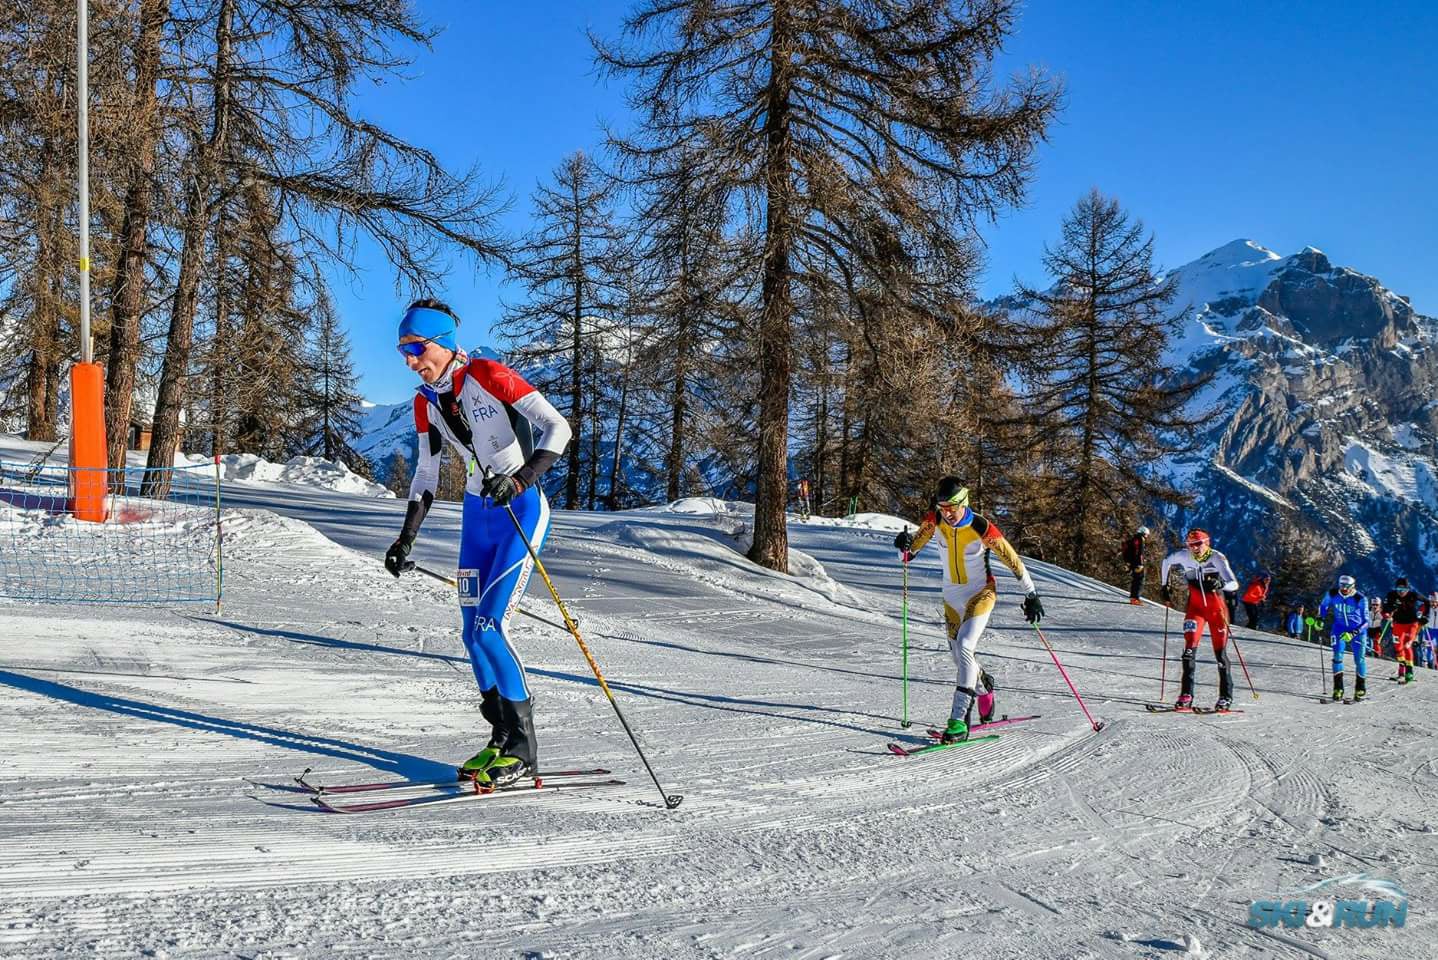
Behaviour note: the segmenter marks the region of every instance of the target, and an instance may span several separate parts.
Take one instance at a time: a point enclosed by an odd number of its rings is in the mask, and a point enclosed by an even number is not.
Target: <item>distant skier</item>
[[[1438,613],[1438,590],[1429,594],[1428,601],[1430,614],[1429,623],[1420,633],[1420,662],[1430,669],[1438,669],[1438,624],[1433,623],[1434,613]]]
[[[1390,626],[1390,617],[1383,612],[1382,600],[1376,596],[1368,598],[1368,626],[1366,630],[1369,648],[1367,655],[1379,658],[1384,655],[1383,640]]]
[[[1387,594],[1382,603],[1383,615],[1391,620],[1395,659],[1397,660],[1397,674],[1395,678],[1400,684],[1414,681],[1414,645],[1421,627],[1426,626],[1430,616],[1429,604],[1418,592],[1411,590],[1406,577],[1398,577],[1395,582],[1394,589]]]
[[[1213,709],[1226,712],[1231,706],[1232,694],[1231,666],[1228,654],[1229,610],[1223,594],[1238,589],[1238,583],[1224,554],[1212,549],[1210,535],[1202,529],[1192,529],[1187,534],[1184,548],[1166,557],[1160,570],[1164,602],[1170,601],[1169,573],[1175,567],[1182,570],[1187,581],[1188,595],[1184,626],[1185,649],[1182,659],[1181,692],[1175,707],[1179,709],[1192,709],[1197,649],[1207,625],[1219,673],[1219,696]]]
[[[1299,603],[1288,614],[1285,625],[1285,631],[1290,638],[1297,639],[1301,637],[1305,628],[1306,614],[1306,605]]]
[[[1130,605],[1142,605],[1141,596],[1144,578],[1144,555],[1145,539],[1149,534],[1149,529],[1145,526],[1140,526],[1133,535],[1124,541],[1122,548],[1122,557],[1131,574],[1130,593]]]
[[[1271,579],[1267,574],[1253,577],[1248,584],[1242,596],[1242,601],[1247,619],[1246,625],[1248,629],[1256,629],[1261,606],[1268,596]]]
[[[1368,604],[1363,595],[1357,592],[1354,577],[1345,574],[1339,577],[1337,587],[1331,590],[1319,605],[1319,616],[1328,626],[1333,652],[1333,700],[1342,700],[1344,695],[1344,648],[1351,649],[1355,666],[1354,699],[1359,700],[1366,698],[1366,643],[1361,635],[1369,621]]]
[[[917,554],[938,531],[945,559],[946,580],[943,586],[944,613],[951,652],[957,665],[958,677],[949,719],[941,740],[948,744],[968,738],[970,712],[975,700],[979,700],[981,724],[991,718],[993,710],[992,678],[979,667],[975,651],[997,600],[997,589],[990,565],[991,554],[996,554],[1018,580],[1026,595],[1021,605],[1027,622],[1037,624],[1043,616],[1043,607],[1035,586],[1020,557],[995,524],[969,509],[969,493],[958,478],[950,476],[940,480],[935,510],[925,515],[916,533],[902,529],[893,542],[907,560]]]
[[[464,641],[481,694],[481,714],[493,727],[487,746],[459,767],[460,777],[473,777],[480,786],[502,786],[539,770],[530,694],[520,657],[508,638],[508,620],[525,589],[533,563],[510,514],[517,518],[530,545],[538,552],[547,536],[551,512],[538,479],[559,457],[571,437],[570,427],[556,409],[515,371],[490,359],[470,359],[457,346],[458,317],[440,301],[421,299],[410,305],[398,327],[398,350],[423,382],[413,400],[418,454],[403,530],[385,555],[385,567],[398,578],[435,495],[443,449],[448,443],[469,467],[464,497],[457,580]],[[525,450],[526,420],[541,437],[541,447]]]

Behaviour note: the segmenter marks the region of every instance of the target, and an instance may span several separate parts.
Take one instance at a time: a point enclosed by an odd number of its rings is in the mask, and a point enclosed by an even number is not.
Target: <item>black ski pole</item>
[[[575,639],[610,703],[664,800],[666,809],[675,809],[682,801],[682,795],[666,794],[600,670],[578,630],[578,626],[569,613],[511,507],[506,503],[505,507],[538,570],[549,589],[564,620],[565,627]],[[409,561],[404,569],[413,569],[452,586],[457,586],[457,581]],[[553,626],[551,622],[526,611],[519,611]]]
[[[504,507],[537,570],[546,584],[567,628],[577,643],[604,693],[609,701],[664,801],[666,809],[675,809],[682,801],[682,795],[666,793],[660,783],[601,671],[582,637],[576,622],[574,621],[512,508],[508,503]],[[484,467],[485,478],[493,475]]]

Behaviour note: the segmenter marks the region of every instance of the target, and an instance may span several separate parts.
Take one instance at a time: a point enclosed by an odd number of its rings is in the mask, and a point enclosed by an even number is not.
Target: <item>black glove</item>
[[[1201,583],[1203,591],[1210,593],[1220,592],[1224,583],[1217,573],[1205,573],[1202,578]]]
[[[1418,624],[1425,626],[1427,625],[1429,621],[1427,616],[1421,616],[1418,620]]]
[[[385,568],[397,578],[404,569],[405,562],[411,551],[412,543],[402,538],[396,540],[386,552],[384,560]]]
[[[914,540],[914,536],[912,532],[907,529],[902,529],[896,536],[894,540],[894,544],[897,549],[904,553],[911,553]]]
[[[1030,624],[1036,624],[1040,622],[1044,614],[1043,606],[1037,592],[1031,592],[1025,598],[1022,605],[1025,618]]]
[[[1172,592],[1168,583],[1164,583],[1160,588],[1161,597],[1167,605],[1172,600]]]
[[[524,483],[518,477],[499,474],[490,474],[484,480],[482,486],[482,492],[500,506],[508,505],[513,499],[523,493],[525,489]]]

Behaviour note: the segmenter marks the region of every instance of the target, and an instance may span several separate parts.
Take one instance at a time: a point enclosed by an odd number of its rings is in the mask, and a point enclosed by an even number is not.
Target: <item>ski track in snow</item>
[[[1003,712],[1043,714],[983,744],[909,759],[888,755],[885,741],[916,742],[946,714],[955,673],[938,620],[938,560],[932,550],[911,568],[910,729],[900,729],[899,571],[886,530],[794,523],[803,577],[756,571],[735,551],[736,517],[650,510],[604,515],[558,512],[545,559],[662,782],[684,805],[668,813],[568,633],[524,616],[512,628],[533,677],[541,750],[548,766],[602,765],[626,779],[626,787],[494,798],[427,809],[340,817],[318,811],[291,779],[309,766],[316,782],[439,777],[484,736],[450,590],[418,575],[395,582],[377,560],[398,526],[403,504],[230,484],[224,611],[55,608],[0,603],[0,957],[881,957],[1100,958],[1181,956],[1194,936],[1210,957],[1432,957],[1435,894],[1433,674],[1406,690],[1375,682],[1375,699],[1354,708],[1317,704],[1324,659],[1314,647],[1240,629],[1236,633],[1262,699],[1254,703],[1235,663],[1242,716],[1149,715],[1141,705],[1157,698],[1164,612],[1154,604],[1129,608],[1122,592],[1040,562],[1031,565],[1049,611],[1044,631],[1105,730],[1095,735],[1018,608],[1017,589],[1007,576],[980,659],[998,678]],[[1407,927],[1395,930],[1248,930],[1247,904],[1335,875],[1364,871],[1397,881],[1411,896]],[[437,503],[415,558],[444,572],[452,568],[457,509]],[[1166,698],[1176,695],[1181,617],[1171,614]],[[537,577],[523,608],[551,622],[559,619]],[[1200,648],[1202,697],[1214,691],[1208,644]]]

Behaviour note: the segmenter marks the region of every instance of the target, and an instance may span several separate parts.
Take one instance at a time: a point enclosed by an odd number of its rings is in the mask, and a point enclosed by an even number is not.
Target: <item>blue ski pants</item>
[[[1333,673],[1341,673],[1344,669],[1344,648],[1351,650],[1354,660],[1356,676],[1366,678],[1366,650],[1368,642],[1365,634],[1361,630],[1350,633],[1336,633],[1331,638],[1333,657]]]
[[[482,692],[497,688],[501,697],[513,701],[524,701],[531,697],[521,659],[508,637],[508,623],[527,585],[534,564],[508,510],[486,498],[465,493],[457,583],[463,626],[462,636],[477,681]],[[528,541],[538,553],[549,531],[550,510],[541,488],[533,487],[514,499],[510,505]]]

